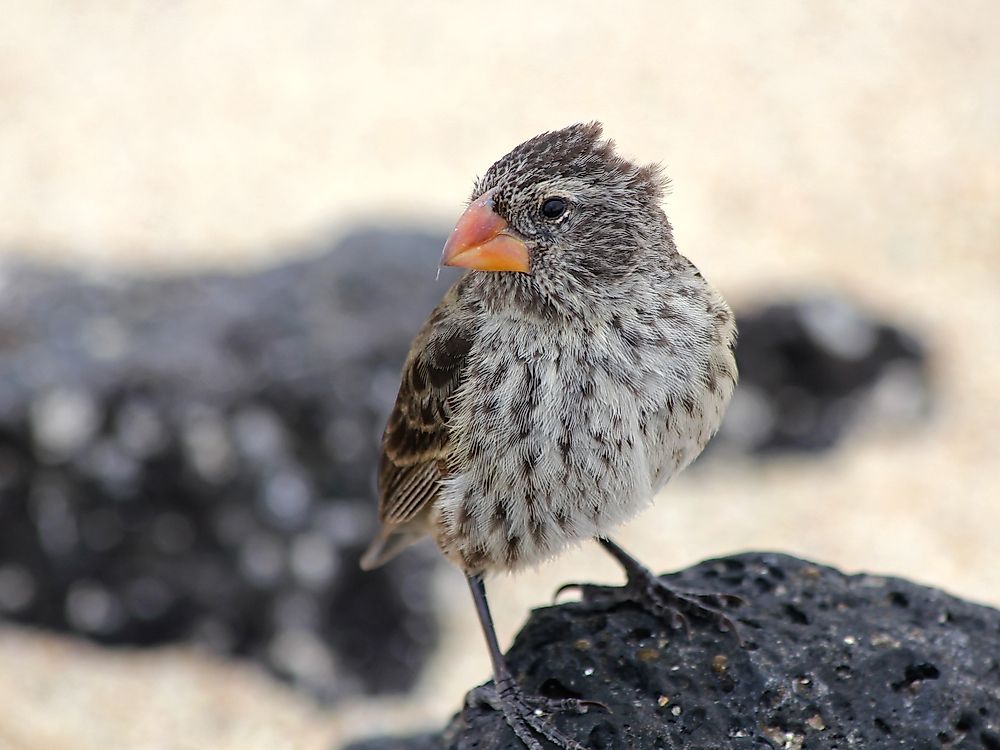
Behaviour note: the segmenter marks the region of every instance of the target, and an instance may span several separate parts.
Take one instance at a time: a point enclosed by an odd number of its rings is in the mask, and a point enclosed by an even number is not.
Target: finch
[[[732,621],[710,602],[726,599],[675,591],[607,538],[611,531],[649,505],[657,492],[699,454],[717,430],[737,381],[734,318],[727,304],[676,246],[661,203],[666,183],[657,165],[638,165],[620,156],[597,122],[539,134],[502,157],[476,182],[469,204],[443,249],[442,264],[469,269],[449,290],[417,334],[404,365],[399,392],[384,433],[379,476],[381,530],[361,562],[366,570],[379,565],[427,534],[467,577],[493,662],[494,684],[480,689],[478,697],[499,711],[529,750],[541,750],[540,737],[564,749],[579,750],[583,746],[555,728],[548,716],[555,711],[587,711],[588,702],[526,695],[517,685],[497,644],[485,594],[483,575],[538,564],[580,541],[595,538],[623,565],[629,583],[611,598],[631,600],[686,626],[685,613],[715,617],[732,629]],[[606,587],[581,586],[585,596],[607,595]]]

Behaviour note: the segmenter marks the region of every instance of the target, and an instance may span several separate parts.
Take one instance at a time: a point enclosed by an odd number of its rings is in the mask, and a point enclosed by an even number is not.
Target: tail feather
[[[362,570],[369,571],[381,566],[393,558],[406,548],[418,541],[424,536],[424,532],[419,532],[401,528],[384,529],[372,542],[360,560],[360,566]]]

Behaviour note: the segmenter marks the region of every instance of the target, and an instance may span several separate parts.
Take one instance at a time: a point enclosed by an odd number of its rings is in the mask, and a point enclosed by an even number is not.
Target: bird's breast
[[[466,377],[451,405],[452,474],[444,483],[435,510],[441,549],[466,569],[518,568],[553,556],[567,544],[606,533],[641,509],[677,465],[689,461],[700,449],[702,415],[683,411],[672,422],[665,410],[674,400],[670,390],[691,380],[685,364],[672,363],[658,329],[643,331],[641,326],[613,320],[600,325],[557,328],[523,321],[491,320],[484,323],[468,361]]]

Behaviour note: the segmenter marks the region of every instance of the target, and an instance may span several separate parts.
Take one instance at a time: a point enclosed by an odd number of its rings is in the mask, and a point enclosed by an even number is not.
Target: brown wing
[[[403,370],[399,392],[383,436],[383,451],[379,469],[380,518],[387,527],[399,526],[412,519],[433,500],[437,493],[440,479],[446,474],[449,448],[448,422],[450,414],[449,400],[460,385],[468,354],[472,346],[474,331],[454,314],[454,294],[449,294],[435,310],[415,339]]]

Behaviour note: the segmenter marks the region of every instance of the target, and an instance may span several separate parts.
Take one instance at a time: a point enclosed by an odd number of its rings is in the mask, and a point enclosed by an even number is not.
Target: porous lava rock
[[[846,575],[828,567],[784,555],[752,553],[706,562],[666,578],[687,590],[738,594],[745,602],[734,610],[743,643],[706,621],[692,620],[691,637],[629,603],[607,607],[599,598],[535,610],[508,653],[515,676],[526,690],[544,695],[581,697],[605,704],[609,710],[554,717],[556,726],[588,747],[622,750],[779,748],[817,750],[904,748],[911,750],[953,748],[995,750],[1000,747],[1000,611],[961,600],[940,591],[903,580],[871,575]],[[468,705],[439,736],[356,743],[350,750],[505,750],[521,747],[498,713],[478,705]]]

